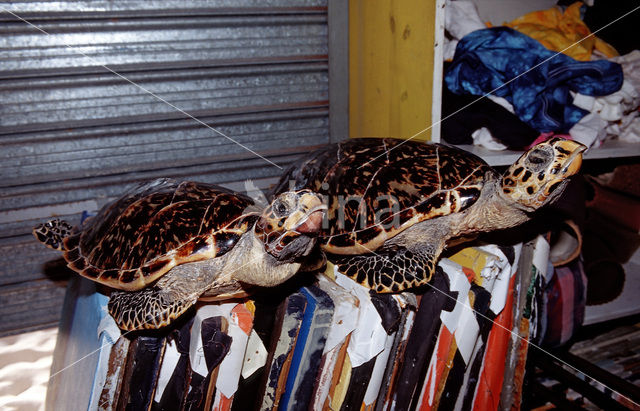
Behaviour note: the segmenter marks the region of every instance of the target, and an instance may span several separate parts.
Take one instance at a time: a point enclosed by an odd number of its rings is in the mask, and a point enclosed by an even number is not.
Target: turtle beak
[[[564,140],[557,144],[557,146],[571,153],[565,162],[565,166],[563,167],[562,172],[567,175],[573,175],[577,173],[580,169],[582,164],[582,154],[587,150],[587,146],[575,141],[569,140]]]
[[[304,211],[304,215],[302,217],[297,223],[294,228],[295,231],[305,234],[316,233],[320,231],[322,227],[322,223],[327,207],[326,205],[322,203],[322,199],[319,195],[311,193],[305,193],[300,199],[299,203]]]
[[[324,204],[311,210],[301,222],[296,226],[295,231],[305,234],[316,233],[320,231],[322,227],[322,222],[327,208]]]

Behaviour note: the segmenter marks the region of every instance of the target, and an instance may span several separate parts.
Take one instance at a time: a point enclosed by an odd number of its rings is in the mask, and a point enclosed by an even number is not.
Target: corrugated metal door
[[[125,1],[22,1],[0,4],[0,313],[0,336],[57,323],[64,291],[65,272],[56,252],[46,250],[31,238],[31,226],[55,214],[77,224],[81,212],[98,208],[137,181],[163,176],[193,179],[243,189],[239,182],[251,177],[261,187],[276,178],[297,155],[329,141],[327,0],[287,0],[153,1],[133,0]]]

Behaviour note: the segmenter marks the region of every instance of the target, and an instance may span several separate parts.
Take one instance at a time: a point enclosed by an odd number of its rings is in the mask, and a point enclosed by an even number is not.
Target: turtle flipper
[[[151,286],[138,291],[112,291],[108,305],[108,310],[118,326],[123,330],[129,331],[147,329],[157,329],[168,325],[195,304],[198,297],[184,298],[169,290],[162,290],[155,286]]]
[[[329,258],[338,266],[338,270],[364,286],[369,288],[378,293],[401,292],[408,289],[425,285],[430,281],[435,269],[437,258],[440,253],[427,250],[417,250],[401,249],[393,252],[388,251],[372,254],[349,256],[341,256],[337,258]]]
[[[73,227],[64,220],[57,219],[53,219],[37,226],[32,231],[32,232],[36,239],[48,247],[60,251],[64,251],[65,247],[63,243],[64,238],[68,237],[71,233]]]
[[[199,297],[213,289],[224,289],[225,284],[216,283],[216,277],[220,274],[223,258],[218,258],[184,264],[175,267],[153,284],[137,291],[127,291],[113,290],[108,305],[108,311],[122,330],[157,329],[168,325],[195,304]]]

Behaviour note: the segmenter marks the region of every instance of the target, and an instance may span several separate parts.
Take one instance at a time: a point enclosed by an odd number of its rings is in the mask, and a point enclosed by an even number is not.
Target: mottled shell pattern
[[[327,220],[323,225],[323,234],[319,239],[325,250],[335,254],[358,254],[376,249],[389,239],[411,226],[419,222],[461,211],[473,204],[479,197],[487,178],[500,179],[499,175],[479,157],[459,149],[443,145],[393,139],[352,139],[333,145],[308,157],[303,162],[293,165],[280,181],[275,193],[283,192],[289,189],[308,188],[333,201],[328,205]]]
[[[191,182],[178,182],[167,179],[160,179],[143,185],[101,210],[97,215],[86,220],[82,226],[63,239],[64,256],[70,268],[84,276],[111,287],[129,291],[143,288],[179,264],[218,257],[228,252],[245,232],[251,228],[260,215],[256,212],[246,212],[254,203],[250,198],[216,186]]]

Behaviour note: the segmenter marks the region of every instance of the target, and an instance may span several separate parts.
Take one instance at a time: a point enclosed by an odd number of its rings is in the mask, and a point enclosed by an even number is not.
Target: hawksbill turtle
[[[158,179],[141,185],[105,207],[77,227],[72,227],[63,220],[55,219],[35,227],[33,233],[37,240],[49,247],[61,251],[69,267],[81,275],[111,288],[108,310],[122,330],[156,329],[167,325],[203,297],[210,299],[230,298],[245,295],[251,286],[271,287],[282,283],[297,272],[305,258],[313,249],[325,209],[320,197],[306,189],[281,193],[267,207],[257,205],[251,198],[218,186],[195,182]]]
[[[585,145],[556,137],[531,148],[501,174],[477,156],[462,149],[445,145],[387,138],[355,138],[327,146],[305,156],[286,171],[272,192],[277,195],[287,190],[309,189],[322,195],[329,207],[318,241],[330,261],[337,264],[339,271],[378,293],[397,292],[423,285],[430,281],[440,255],[448,244],[461,241],[478,233],[514,227],[531,219],[534,211],[558,198],[571,176],[579,171]]]

